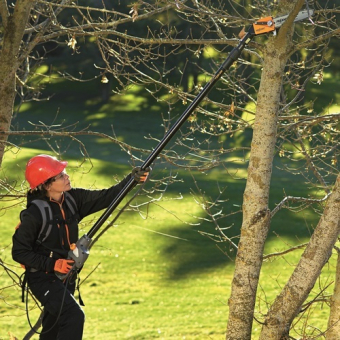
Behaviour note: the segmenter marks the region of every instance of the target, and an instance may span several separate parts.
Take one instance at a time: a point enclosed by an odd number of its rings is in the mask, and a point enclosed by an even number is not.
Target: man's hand
[[[74,264],[74,260],[70,259],[59,259],[55,262],[54,269],[55,272],[58,276],[58,274],[63,275],[67,274],[72,268],[73,264]]]
[[[142,184],[143,183],[147,180],[150,170],[151,170],[150,167],[148,167],[144,170],[141,170],[140,167],[135,167],[132,171],[132,177],[138,184]]]

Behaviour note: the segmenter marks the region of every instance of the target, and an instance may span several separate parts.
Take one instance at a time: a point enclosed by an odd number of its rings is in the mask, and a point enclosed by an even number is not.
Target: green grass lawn
[[[144,219],[137,213],[132,211],[124,212],[114,226],[109,229],[93,247],[89,258],[81,274],[82,280],[97,268],[81,285],[81,294],[85,304],[86,322],[84,339],[106,338],[113,339],[223,339],[228,317],[228,305],[233,269],[233,263],[217,246],[226,252],[229,247],[225,244],[217,244],[210,239],[199,234],[198,230],[213,232],[211,225],[204,223],[196,226],[198,216],[202,216],[201,208],[194,201],[189,193],[183,190],[183,199],[178,201],[165,199],[158,204],[153,204],[147,209],[141,209],[148,218]],[[12,282],[2,269],[0,275],[0,287],[9,287],[0,291],[0,337],[6,339],[10,331],[20,339],[29,329],[19,289],[10,288]],[[297,263],[300,251],[275,260],[265,262],[261,276],[258,300],[257,316],[261,318],[292,271],[293,264]],[[273,221],[265,253],[284,250],[288,244],[296,244],[305,240],[308,235],[307,224],[317,219],[310,212],[302,214],[298,219],[280,212]],[[130,166],[93,159],[93,169],[87,174],[88,163],[78,169],[78,160],[70,158],[69,171],[74,186],[103,187],[114,183],[113,173],[120,179],[129,171]],[[23,271],[11,258],[10,253],[11,236],[18,221],[18,213],[25,204],[23,203],[5,213],[1,218],[0,227],[2,231],[1,246],[1,259],[11,268],[19,274]],[[23,167],[32,150],[23,148],[17,155],[7,153],[2,172],[12,181],[23,181],[23,169],[19,169],[18,164]],[[321,328],[325,326],[328,307],[322,306],[313,313],[314,325]],[[244,182],[225,179],[235,200],[241,199]],[[90,218],[82,224],[81,234],[85,232],[93,225]],[[234,219],[235,227],[230,232],[236,234],[240,226],[240,216]],[[39,312],[36,307],[28,313],[33,322],[37,317]],[[253,333],[255,339],[261,328],[255,321]],[[332,277],[334,273],[334,266],[330,264],[327,269]],[[30,299],[30,309],[35,306]],[[280,194],[278,190],[276,194],[278,200]]]

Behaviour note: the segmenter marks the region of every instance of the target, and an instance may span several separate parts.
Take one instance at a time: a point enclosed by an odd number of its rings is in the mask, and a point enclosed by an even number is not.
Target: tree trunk
[[[13,109],[16,92],[16,73],[20,65],[18,60],[20,48],[26,24],[28,21],[30,12],[33,2],[32,0],[23,0],[15,2],[14,12],[3,19],[4,27],[4,36],[0,53],[0,131],[9,131],[13,114]],[[7,140],[7,136],[0,136],[0,165],[1,167],[5,147]],[[4,15],[4,11],[2,7],[2,16]]]
[[[243,198],[243,218],[240,241],[235,264],[235,270],[232,285],[231,296],[229,300],[229,316],[226,336],[227,340],[251,339],[252,326],[257,288],[260,274],[264,246],[270,225],[270,212],[268,206],[270,185],[276,138],[281,87],[284,71],[292,43],[293,26],[292,21],[281,28],[277,36],[268,40],[264,53],[264,63],[258,97],[249,164],[247,182]],[[298,0],[293,12],[298,12],[302,5],[302,1]],[[291,10],[295,2],[288,2]]]
[[[248,172],[248,176],[243,203],[243,221],[241,231],[241,236],[236,261],[231,296],[229,300],[230,311],[226,339],[251,339],[251,333],[255,300],[262,261],[264,245],[270,224],[270,212],[268,207],[270,183],[276,138],[278,113],[283,73],[287,58],[287,48],[290,44],[286,42],[278,43],[279,37],[272,39],[268,42],[264,56],[264,66],[262,74],[257,106]]]
[[[260,340],[267,340],[282,339],[288,336],[291,323],[298,314],[304,301],[305,301],[320,274],[323,267],[330,257],[334,246],[340,231],[340,219],[339,215],[340,207],[340,175],[338,175],[334,189],[328,200],[322,216],[300,261],[286,285],[271,307],[262,330]],[[339,332],[336,337],[331,339],[339,339]]]
[[[328,330],[326,334],[326,340],[335,340],[339,339],[340,331],[340,251],[338,250],[336,273],[335,286],[333,295],[331,299],[330,312],[330,316],[328,322]]]

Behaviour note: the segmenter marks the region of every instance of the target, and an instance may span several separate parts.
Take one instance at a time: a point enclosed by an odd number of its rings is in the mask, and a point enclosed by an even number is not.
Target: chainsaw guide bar
[[[270,16],[259,19],[258,21],[253,24],[254,34],[257,35],[273,32],[275,33],[275,30],[280,27],[281,27],[288,17],[290,15],[285,15],[275,18],[274,18]],[[299,12],[294,20],[294,22],[300,21],[309,18],[313,15],[313,10],[309,9],[310,10],[303,10]]]

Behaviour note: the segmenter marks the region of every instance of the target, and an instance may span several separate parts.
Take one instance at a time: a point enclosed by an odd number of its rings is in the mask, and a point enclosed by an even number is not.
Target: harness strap
[[[42,227],[39,233],[38,237],[36,241],[37,244],[40,245],[43,243],[50,233],[53,225],[53,217],[52,210],[48,202],[43,200],[33,200],[32,203],[36,205],[39,209],[41,211],[42,219]]]
[[[54,221],[53,216],[52,209],[50,205],[46,200],[36,199],[31,202],[38,207],[41,213],[42,219],[42,227],[37,238],[36,243],[37,245],[41,245],[46,239],[49,235],[52,229]],[[70,211],[72,216],[77,220],[79,220],[79,216],[78,212],[77,205],[72,195],[67,192],[64,193],[65,202]]]
[[[70,210],[72,214],[72,216],[77,215],[78,210],[77,207],[76,203],[74,199],[71,194],[67,193],[69,192],[64,192],[64,196],[66,204]]]

